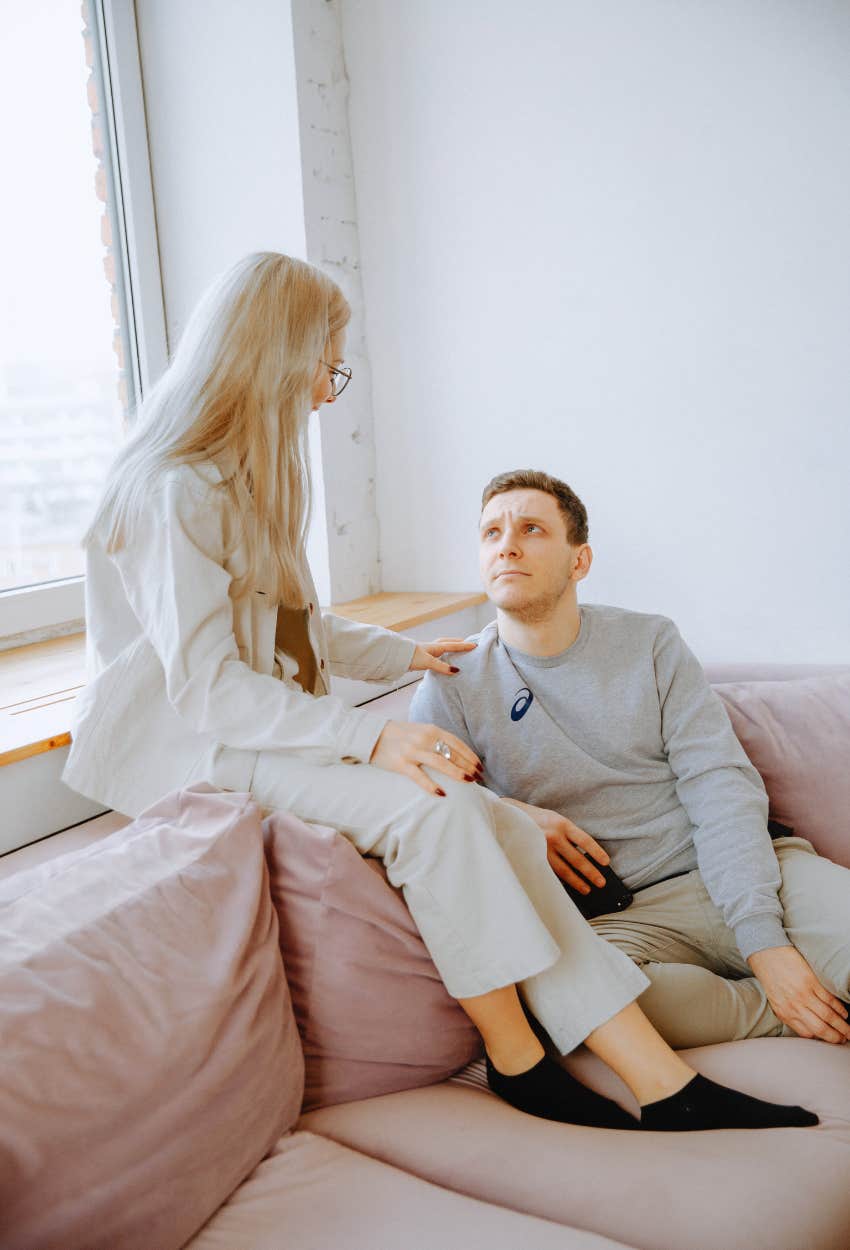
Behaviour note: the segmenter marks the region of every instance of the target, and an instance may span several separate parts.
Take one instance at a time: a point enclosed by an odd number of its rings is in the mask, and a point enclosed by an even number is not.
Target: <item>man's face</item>
[[[566,523],[555,498],[546,492],[530,489],[519,489],[495,495],[489,500],[481,516],[479,542],[479,567],[484,588],[490,600],[501,610],[529,621],[546,619],[571,583],[578,549],[572,548],[567,540]]]

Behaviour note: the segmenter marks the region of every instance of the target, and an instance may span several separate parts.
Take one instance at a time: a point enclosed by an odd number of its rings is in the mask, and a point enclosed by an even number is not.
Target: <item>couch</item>
[[[677,1135],[614,1132],[538,1121],[508,1107],[487,1090],[477,1041],[441,988],[402,904],[376,865],[349,859],[336,834],[303,826],[284,815],[264,821],[250,797],[199,786],[167,798],[132,824],[113,816],[108,836],[87,845],[58,837],[0,860],[0,1246],[8,1250],[449,1250],[555,1250],[850,1250],[850,1048],[793,1038],[754,1039],[683,1052],[696,1069],[759,1096],[807,1105],[821,1116],[818,1128]],[[850,868],[850,833],[846,821],[850,741],[850,669],[709,669],[744,746],[769,785],[772,814]],[[564,1062],[589,1084],[636,1111],[631,1094],[606,1067],[581,1048]],[[390,714],[403,717],[410,689],[388,696]]]

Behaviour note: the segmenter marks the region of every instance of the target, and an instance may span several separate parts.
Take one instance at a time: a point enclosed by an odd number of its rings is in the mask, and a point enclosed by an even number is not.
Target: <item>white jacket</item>
[[[141,523],[122,550],[107,556],[103,542],[94,541],[87,552],[86,597],[88,682],[76,701],[72,745],[62,778],[72,789],[133,817],[164,794],[200,779],[241,792],[249,789],[258,751],[279,750],[295,753],[314,763],[366,762],[388,718],[347,705],[333,694],[317,697],[303,692],[292,679],[297,665],[285,663],[280,677],[274,676],[277,609],[260,590],[234,603],[228,591],[232,580],[244,573],[246,556],[242,545],[225,558],[234,518],[224,493],[211,485],[221,476],[211,463],[203,466],[178,465],[165,472],[146,502]],[[416,644],[387,630],[358,624],[319,610],[311,584],[310,637],[327,687],[328,672],[363,680],[393,680],[408,670]]]

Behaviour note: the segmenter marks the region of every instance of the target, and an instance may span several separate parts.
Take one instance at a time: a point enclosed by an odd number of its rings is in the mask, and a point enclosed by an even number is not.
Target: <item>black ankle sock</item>
[[[625,1112],[615,1103],[585,1087],[549,1057],[545,1056],[527,1072],[512,1076],[499,1073],[488,1057],[486,1062],[488,1082],[491,1089],[511,1105],[532,1115],[560,1122],[607,1128],[636,1129],[640,1127],[635,1118]]]
[[[682,1131],[706,1129],[733,1128],[749,1129],[816,1125],[820,1122],[816,1115],[798,1106],[786,1106],[763,1101],[716,1083],[699,1074],[674,1095],[641,1107],[641,1129],[655,1131]]]

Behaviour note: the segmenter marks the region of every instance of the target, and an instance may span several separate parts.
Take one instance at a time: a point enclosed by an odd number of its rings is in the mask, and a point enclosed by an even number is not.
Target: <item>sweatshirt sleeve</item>
[[[329,612],[322,612],[322,620],[327,641],[331,672],[341,677],[371,681],[393,681],[408,671],[417,645],[414,641],[387,629],[355,622]]]
[[[452,733],[475,751],[464,713],[460,683],[463,679],[462,675],[439,675],[429,670],[416,688],[409,710],[409,719],[414,722],[434,724]]]
[[[140,517],[125,545],[112,556],[131,606],[162,665],[168,699],[179,715],[199,734],[209,735],[225,746],[252,750],[275,749],[295,751],[319,763],[334,763],[346,758],[366,763],[388,718],[347,706],[336,696],[317,697],[291,689],[274,677],[255,672],[241,658],[234,633],[229,571],[224,567],[223,506],[215,492],[191,486],[176,472],[163,479],[145,500]]]
[[[719,697],[711,690],[699,664],[671,621],[666,621],[655,639],[654,662],[661,712],[662,734],[678,795],[694,827],[694,841],[700,870],[708,892],[731,928],[744,959],[760,949],[791,944],[783,928],[783,911],[778,892],[782,877],[767,829],[768,801],[761,778],[738,742]]]

